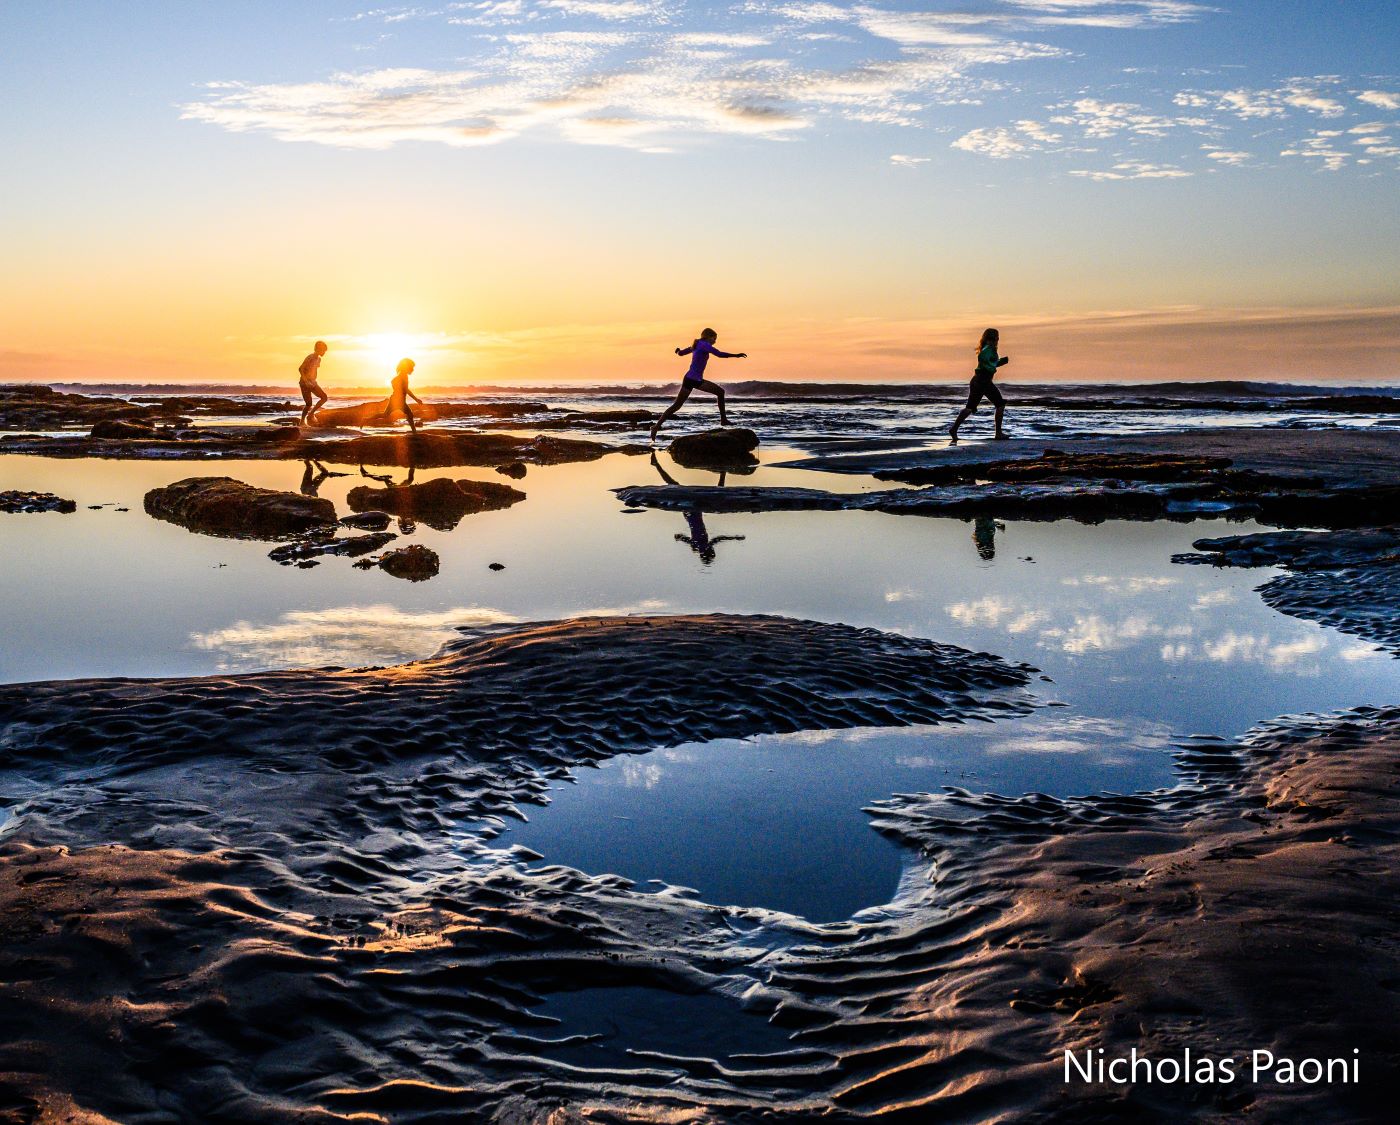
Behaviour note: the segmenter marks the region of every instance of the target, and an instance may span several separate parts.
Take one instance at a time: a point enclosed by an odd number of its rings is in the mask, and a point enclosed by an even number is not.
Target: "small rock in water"
[[[48,512],[57,512],[66,514],[75,512],[77,507],[76,502],[48,493],[43,493],[20,491],[2,491],[0,495],[0,512],[16,514]]]
[[[439,557],[436,552],[419,544],[415,544],[388,552],[378,559],[379,567],[392,576],[412,581],[424,581],[439,574]]]
[[[493,571],[500,571],[505,569],[505,565],[498,562],[493,562],[489,564],[488,568]]]
[[[740,427],[726,427],[678,437],[670,443],[669,451],[673,459],[683,466],[696,468],[715,467],[750,466],[757,462],[752,452],[760,442],[754,430]]]
[[[363,555],[382,547],[397,537],[394,533],[384,531],[354,536],[345,539],[325,538],[312,538],[279,546],[269,551],[269,558],[281,564],[295,563],[300,566],[306,560],[325,555],[334,555],[352,557]]]
[[[343,526],[349,528],[368,531],[384,531],[390,523],[390,517],[388,513],[377,511],[365,511],[344,516],[338,522]]]
[[[521,461],[517,460],[496,466],[495,471],[503,475],[516,479],[521,479],[526,475],[527,469],[526,465]]]

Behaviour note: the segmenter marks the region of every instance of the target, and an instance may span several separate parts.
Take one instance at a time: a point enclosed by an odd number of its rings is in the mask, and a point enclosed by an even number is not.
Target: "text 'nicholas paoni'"
[[[1271,1082],[1279,1085],[1356,1084],[1360,1081],[1360,1050],[1354,1047],[1349,1056],[1326,1058],[1311,1057],[1298,1059],[1278,1056],[1266,1049],[1252,1049],[1244,1057],[1195,1054],[1187,1047],[1181,1054],[1155,1058],[1141,1053],[1134,1046],[1127,1055],[1110,1056],[1104,1048],[1064,1052],[1064,1082],[1122,1085],[1143,1083],[1178,1084],[1228,1084],[1246,1078],[1255,1083]]]

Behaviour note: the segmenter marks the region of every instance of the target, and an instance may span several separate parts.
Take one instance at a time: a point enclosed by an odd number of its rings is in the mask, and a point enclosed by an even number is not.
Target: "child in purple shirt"
[[[681,408],[693,390],[698,389],[714,394],[717,398],[722,427],[728,425],[725,405],[725,390],[717,384],[704,378],[704,372],[710,355],[723,359],[732,358],[747,358],[747,353],[729,353],[721,351],[714,347],[717,337],[715,330],[706,327],[689,348],[675,348],[676,355],[682,356],[693,353],[692,361],[674,401],[653,425],[650,434],[650,439],[654,442],[661,426]]]

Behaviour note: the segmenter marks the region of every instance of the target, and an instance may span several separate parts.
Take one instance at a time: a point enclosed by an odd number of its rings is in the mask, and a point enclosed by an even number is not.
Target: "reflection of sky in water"
[[[414,585],[333,557],[311,570],[277,566],[265,557],[270,545],[214,539],[145,516],[140,502],[146,490],[192,474],[229,475],[266,487],[297,488],[301,462],[88,462],[0,456],[0,487],[51,490],[79,501],[77,514],[3,517],[0,677],[8,681],[86,675],[193,674],[258,667],[389,662],[430,653],[458,626],[608,612],[766,612],[846,622],[927,636],[1038,665],[1056,680],[1054,692],[1085,714],[1141,715],[1186,731],[1233,733],[1254,720],[1282,713],[1393,701],[1398,672],[1363,641],[1270,611],[1253,590],[1273,572],[1176,565],[1169,558],[1200,536],[1250,530],[1249,523],[1006,523],[992,530],[993,558],[984,558],[988,530],[963,521],[853,512],[706,515],[708,536],[739,535],[707,563],[684,541],[693,528],[681,514],[655,511],[624,514],[609,487],[658,480],[647,458],[614,456],[592,463],[531,469],[520,485],[529,498],[511,509],[469,516],[451,533],[423,527],[399,543],[422,542],[442,554],[441,575]],[[744,482],[827,485],[826,475],[762,467]],[[345,512],[344,494],[361,480],[352,475],[326,481],[320,491]],[[682,482],[714,481],[713,473],[680,469],[661,457],[665,470]],[[489,469],[461,468],[419,474],[499,480]],[[869,487],[869,481],[844,476],[845,487]]]
[[[0,678],[9,681],[101,675],[186,675],[269,667],[388,663],[430,654],[459,627],[607,612],[759,612],[831,620],[925,636],[1037,665],[1054,681],[1034,688],[1068,706],[1000,724],[712,744],[614,760],[557,793],[551,810],[533,810],[528,840],[550,860],[701,887],[713,900],[784,905],[826,917],[887,900],[899,873],[900,852],[872,831],[860,807],[898,791],[926,791],[950,784],[1001,792],[1122,790],[1170,783],[1169,742],[1192,733],[1232,734],[1279,714],[1396,702],[1397,665],[1361,640],[1271,611],[1253,590],[1274,572],[1171,564],[1194,538],[1252,530],[1251,524],[973,522],[856,512],[707,515],[706,536],[736,536],[707,560],[693,549],[694,522],[669,511],[625,514],[608,488],[659,480],[648,458],[613,456],[594,463],[531,469],[519,484],[529,499],[508,510],[469,516],[451,533],[420,526],[412,537],[442,554],[441,575],[416,585],[332,557],[313,569],[277,566],[266,557],[270,544],[218,540],[146,517],[144,491],[194,474],[227,475],[269,488],[296,489],[304,476],[301,462],[90,462],[0,456],[0,487],[55,491],[80,503],[76,515],[3,516]],[[730,482],[865,489],[870,481],[765,467]],[[355,475],[325,480],[320,493],[346,512],[345,491],[362,481]],[[716,474],[681,469],[662,456],[663,469],[682,483],[714,483]],[[489,469],[459,468],[418,474],[499,481]]]
[[[527,823],[510,822],[498,845],[522,844],[544,855],[544,862],[694,888],[708,902],[780,909],[816,921],[832,921],[890,901],[902,874],[904,854],[872,829],[862,807],[898,792],[936,792],[947,786],[993,792],[1035,791],[1066,795],[1092,790],[1134,791],[1173,785],[1170,727],[1150,720],[1085,717],[1050,707],[1025,718],[919,728],[813,732],[710,743],[613,758],[551,786],[547,808],[523,807]]]

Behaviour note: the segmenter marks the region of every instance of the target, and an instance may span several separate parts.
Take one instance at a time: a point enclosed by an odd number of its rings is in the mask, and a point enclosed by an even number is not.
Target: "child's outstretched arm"
[[[998,358],[997,366],[1000,367],[1005,366],[1010,360],[1010,356],[1007,356]]]
[[[747,358],[747,353],[729,353],[721,351],[717,349],[712,349],[711,354],[716,357],[725,359],[732,358]]]
[[[675,354],[679,356],[684,356],[689,354],[694,350],[694,346],[693,345],[683,348],[675,348]]]

